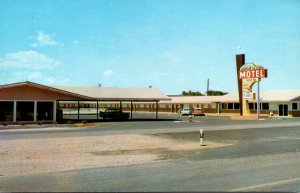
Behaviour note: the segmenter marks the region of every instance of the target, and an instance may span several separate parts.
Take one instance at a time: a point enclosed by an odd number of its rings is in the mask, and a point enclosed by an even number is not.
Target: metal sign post
[[[259,118],[260,114],[260,89],[259,85],[260,81],[258,81],[257,84],[257,118]]]

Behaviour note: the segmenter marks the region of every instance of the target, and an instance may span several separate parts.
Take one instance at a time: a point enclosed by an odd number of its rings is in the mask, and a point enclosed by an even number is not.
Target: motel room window
[[[298,110],[298,103],[292,103],[292,110]]]
[[[269,103],[262,103],[262,105],[261,105],[263,110],[269,110]]]
[[[254,110],[254,103],[249,103],[249,108],[250,110]]]
[[[234,103],[234,109],[239,109],[240,107],[239,103]]]
[[[227,103],[222,103],[222,109],[227,109]]]
[[[234,106],[233,103],[228,103],[228,109],[233,109]]]
[[[34,111],[34,102],[17,102],[17,121],[33,121],[34,119],[33,113]]]
[[[37,120],[41,121],[42,120],[53,120],[53,102],[37,102]]]
[[[5,102],[7,101],[3,101],[1,102],[0,103],[0,121],[13,121],[13,111],[14,103],[9,101]]]
[[[233,109],[233,103],[228,103],[228,109]]]

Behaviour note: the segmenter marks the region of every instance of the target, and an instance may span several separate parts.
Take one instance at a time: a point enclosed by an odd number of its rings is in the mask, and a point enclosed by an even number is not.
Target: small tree
[[[184,91],[182,91],[182,96],[204,96],[201,92],[197,91],[193,91],[189,90],[188,92]]]
[[[224,95],[228,94],[228,93],[220,91],[210,90],[208,92],[207,90],[207,95],[210,96],[217,96]]]

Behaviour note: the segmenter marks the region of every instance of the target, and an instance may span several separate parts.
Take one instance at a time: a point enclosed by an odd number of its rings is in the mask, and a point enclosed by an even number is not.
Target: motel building
[[[170,107],[174,106],[178,109],[183,108],[202,108],[205,114],[230,115],[240,115],[240,110],[239,97],[238,92],[234,92],[221,96],[169,96],[171,99],[171,101],[162,101],[159,103],[161,111],[168,112],[174,112]],[[260,91],[260,114],[263,116],[288,117],[300,117],[300,90],[284,90],[280,91]],[[257,100],[249,100],[249,107],[251,114],[256,115],[257,113]]]
[[[168,96],[157,89],[153,88],[128,88],[106,87],[91,87],[75,86],[71,87],[63,86],[49,86],[26,81],[0,86],[0,123],[4,124],[40,122],[45,123],[55,123],[62,120],[74,119],[77,120],[99,120],[99,112],[110,107],[120,108],[131,113],[131,120],[134,112],[152,112],[158,119],[158,113],[177,113],[182,108],[202,108],[205,114],[222,115],[239,115],[239,100],[238,93],[232,93],[222,96]],[[294,117],[300,117],[300,90],[287,90],[285,91],[262,91],[260,94],[261,111],[260,112],[262,116]],[[249,107],[252,114],[256,114],[257,105],[255,100],[249,100]]]
[[[156,106],[161,100],[170,100],[168,96],[167,96],[157,89],[153,88],[138,88],[96,87],[70,87],[48,86],[26,81],[28,82],[22,82],[4,85],[0,86],[0,123],[4,124],[19,123],[29,123],[33,122],[44,123],[55,123],[63,119],[68,119],[85,120],[90,119],[97,120],[99,117],[99,111],[107,108],[108,107],[119,107],[126,106],[132,113],[137,102],[152,103]],[[158,108],[154,108],[154,112],[156,112],[156,119],[158,114]]]

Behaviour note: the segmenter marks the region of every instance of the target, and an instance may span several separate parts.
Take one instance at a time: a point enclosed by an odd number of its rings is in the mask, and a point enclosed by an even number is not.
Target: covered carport
[[[136,109],[136,103],[149,103],[154,105],[155,119],[158,119],[158,101],[166,101],[170,100],[169,97],[164,94],[156,88],[128,88],[106,87],[55,87],[55,88],[78,94],[94,98],[94,100],[57,100],[57,109],[63,114],[62,119],[81,120],[99,120],[99,111],[104,110],[111,107],[119,108],[123,111],[130,112],[130,119],[136,118],[133,116]]]

